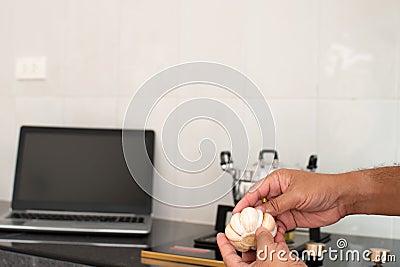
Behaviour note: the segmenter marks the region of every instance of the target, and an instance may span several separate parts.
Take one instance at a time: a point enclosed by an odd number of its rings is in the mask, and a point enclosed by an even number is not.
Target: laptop
[[[149,234],[151,227],[152,197],[142,190],[132,177],[125,161],[122,144],[122,130],[108,129],[61,128],[49,127],[31,127],[23,126],[20,131],[20,136],[11,211],[0,218],[0,229],[34,231],[71,232],[125,234]],[[153,170],[152,166],[154,145],[154,132],[150,130],[129,130],[123,139],[129,138],[130,154],[134,156],[135,168],[134,172],[148,178],[147,191],[151,190],[152,186]]]

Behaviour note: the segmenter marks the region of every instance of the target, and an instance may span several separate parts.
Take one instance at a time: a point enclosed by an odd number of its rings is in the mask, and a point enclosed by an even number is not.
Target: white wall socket
[[[41,56],[43,57],[21,57],[16,59],[16,79],[19,80],[45,80],[46,78],[46,71],[47,73],[46,64],[46,57]]]

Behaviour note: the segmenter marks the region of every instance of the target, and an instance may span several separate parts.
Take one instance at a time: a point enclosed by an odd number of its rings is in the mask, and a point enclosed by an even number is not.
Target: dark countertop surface
[[[140,254],[143,247],[155,247],[175,243],[176,245],[193,246],[193,239],[213,233],[213,226],[207,225],[179,222],[158,219],[154,219],[151,234],[144,236],[129,236],[57,234],[33,232],[12,232],[0,231],[0,266],[59,266],[63,267],[78,266],[144,266],[140,262]],[[362,259],[362,252],[372,247],[377,247],[390,249],[397,262],[388,263],[383,266],[400,266],[400,240],[365,237],[342,235],[335,234],[327,244],[327,248],[333,250],[332,255],[337,257],[336,261],[325,256],[324,266],[375,266]],[[351,260],[350,251],[360,251],[360,261]],[[0,214],[8,210],[9,203],[0,201]],[[338,239],[345,239],[346,246],[342,249],[338,249]]]
[[[83,266],[87,265],[94,266],[143,266],[140,262],[140,254],[143,247],[152,247],[161,245],[184,239],[189,240],[212,233],[213,231],[213,226],[208,225],[188,223],[157,219],[153,219],[152,232],[148,235],[131,235],[127,236],[119,235],[83,235],[30,232],[18,232],[0,231],[0,266]],[[0,201],[0,215],[9,210],[9,203]]]

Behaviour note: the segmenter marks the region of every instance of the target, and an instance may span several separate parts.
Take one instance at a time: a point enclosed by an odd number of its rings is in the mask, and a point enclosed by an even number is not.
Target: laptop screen
[[[133,179],[125,162],[122,145],[122,130],[63,128],[31,127],[22,127],[21,131],[13,198],[12,207],[17,210],[46,210],[126,213],[150,214],[152,205],[151,197],[142,190]],[[151,186],[153,170],[150,164],[145,163],[153,159],[154,132],[150,131],[130,130],[129,135],[130,140],[138,149],[134,154],[137,168],[135,172],[148,178]],[[146,152],[142,143],[146,143],[147,152]]]

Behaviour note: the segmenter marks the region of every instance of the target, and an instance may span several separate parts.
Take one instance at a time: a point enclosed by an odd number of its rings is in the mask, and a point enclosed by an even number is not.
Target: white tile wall
[[[87,97],[81,98],[74,98],[65,98],[64,107],[64,121],[65,125],[78,126],[101,127],[112,128],[116,127],[116,121],[117,99],[112,97],[106,98],[91,98]]]
[[[16,120],[17,126],[26,125],[59,125],[59,126],[63,124],[63,113],[64,99],[60,97],[49,97],[45,96],[43,97],[20,97],[16,98]]]
[[[119,97],[121,98],[117,98],[116,107],[116,127],[122,128],[124,124],[125,117],[127,109],[131,101],[131,98],[129,97]]]
[[[243,72],[258,85],[270,103],[276,124],[276,144],[283,162],[288,166],[304,167],[310,154],[318,153],[320,172],[336,172],[400,162],[400,80],[400,2],[395,0],[335,0],[323,1],[311,0],[289,1],[256,0],[251,2],[223,0],[219,1],[105,0],[58,0],[18,1],[5,0],[0,3],[0,123],[1,127],[0,152],[0,199],[10,199],[16,152],[18,127],[23,124],[56,125],[99,127],[121,127],[130,98],[144,81],[168,66],[187,61],[198,60],[214,61],[227,64]],[[156,110],[148,125],[156,130],[158,144],[164,118],[179,102],[196,97],[212,97],[227,103],[242,117],[253,141],[249,150],[255,161],[260,144],[256,126],[251,122],[252,116],[240,100],[213,86],[194,85],[181,88],[166,97]],[[384,229],[378,235],[400,237],[398,218],[353,216],[327,228],[331,232],[375,235],[377,225]],[[210,223],[214,222],[217,202],[197,209],[181,209],[168,206],[156,201],[154,205],[154,216],[163,218]],[[14,76],[14,59],[21,56],[46,56],[48,60],[48,76],[46,81],[15,81]],[[224,135],[214,126],[205,122],[191,125],[184,133],[181,140],[184,154],[195,159],[197,155],[198,139],[204,135],[215,135],[218,145],[224,145]],[[205,176],[195,181],[173,169],[162,155],[162,147],[157,145],[155,162],[159,170],[179,182],[188,184],[201,183],[221,172],[217,161]],[[176,195],[176,192],[166,192],[156,184],[154,190],[160,194]],[[218,203],[232,204],[230,193]],[[185,202],[190,194],[175,196]],[[232,177],[224,175],[228,189]],[[254,98],[250,91],[245,97]]]
[[[142,0],[138,1],[122,0],[121,3],[120,28],[119,69],[119,85],[118,92],[120,96],[124,96],[131,97],[141,85],[145,81],[162,70],[172,65],[178,64],[179,60],[180,24],[181,12],[181,0],[161,1],[150,1]]]
[[[345,234],[356,235],[366,235],[379,238],[386,237],[393,237],[400,238],[400,235],[393,230],[393,225],[394,218],[387,216],[365,215],[354,215],[345,218],[340,221],[332,226],[328,226],[323,228],[324,231],[329,232],[336,232]]]
[[[229,65],[236,68],[242,67],[244,62],[244,51],[243,46],[245,41],[244,37],[244,33],[247,17],[244,11],[245,7],[245,2],[238,1],[236,2],[207,0],[205,1],[182,1],[182,7],[180,28],[181,32],[180,41],[180,59],[182,62],[193,61],[208,61],[217,62]]]
[[[234,150],[245,148],[245,146],[238,146],[236,142],[236,148],[234,142],[232,145],[232,155],[236,168],[244,169],[247,163],[248,168],[254,168],[254,164],[258,161],[259,150],[264,147],[274,147],[275,132],[273,128],[274,122],[271,114],[267,114],[266,119],[267,131],[262,131],[257,121],[261,119],[259,115],[254,113],[254,108],[265,105],[266,104],[262,100],[250,99],[246,103],[241,99],[229,99],[224,101],[233,111],[238,119],[241,120],[243,127],[248,137],[242,142],[247,141],[249,149],[249,151],[237,152],[235,154]],[[232,120],[228,112],[224,119],[228,121]],[[229,148],[224,148],[224,150],[231,150]],[[263,144],[263,142],[267,142],[267,144]],[[230,133],[234,137],[236,137]]]
[[[317,132],[316,128],[317,104],[316,106],[317,101],[313,99],[276,99],[272,99],[270,102],[272,112],[274,116],[276,127],[276,146],[283,167],[294,168],[301,168],[305,169],[310,155],[316,153],[317,149]]]
[[[169,114],[164,111],[169,111],[173,109],[177,104],[177,100],[170,98],[165,98],[160,101],[149,115],[148,124],[147,128],[151,129],[155,131],[155,144],[156,142],[154,157],[155,165],[158,172],[164,177],[171,182],[175,182],[176,174],[176,169],[170,165],[163,152],[162,142],[161,142],[163,126]],[[176,162],[176,151],[172,151],[172,153],[169,153],[168,156],[172,162]],[[155,191],[161,194],[162,188],[158,188],[156,183],[155,185]],[[169,193],[174,193],[172,192],[166,192]]]
[[[88,0],[84,1],[74,0],[68,1],[66,26],[65,29],[61,29],[65,35],[65,48],[63,64],[63,73],[62,86],[64,95],[71,96],[86,96],[90,97],[97,96],[107,97],[112,96],[116,96],[118,92],[118,79],[119,33],[119,17],[120,7],[118,1],[108,0]]]
[[[317,62],[318,50],[318,4],[320,1],[309,0],[295,1],[285,0],[283,1],[255,1],[250,5],[246,5],[247,18],[247,22],[245,30],[245,45],[246,53],[245,57],[246,65],[246,74],[256,83],[267,98],[295,98],[316,97]]]
[[[341,98],[345,97],[366,98],[394,98],[398,69],[396,69],[398,48],[398,28],[393,25],[398,25],[399,17],[399,2],[389,0],[384,3],[374,0],[367,0],[339,1],[334,0],[330,1],[321,1],[320,60],[320,85],[319,92],[321,97]]]
[[[400,217],[395,217],[391,220],[393,220],[392,229],[392,236],[397,239],[400,239],[400,226],[399,228],[400,222]]]
[[[232,92],[225,88],[208,84],[191,84],[174,89],[169,95],[177,97],[184,99],[191,99],[209,97],[223,100],[227,100],[238,99]]]
[[[33,96],[37,97],[44,96],[61,96],[61,67],[64,61],[65,41],[66,11],[66,1],[38,0],[40,1],[15,1],[14,8],[13,27],[9,29],[14,36],[14,49],[13,54],[15,57],[34,56],[47,56],[47,79],[43,82],[37,82],[13,81],[13,87],[17,96]]]
[[[339,172],[348,171],[359,168],[365,168],[382,165],[393,165],[396,161],[396,151],[393,149],[396,145],[396,121],[397,117],[396,112],[396,101],[377,101],[367,100],[363,101],[353,100],[320,100],[318,104],[318,133],[317,137],[318,147],[318,152],[321,158],[320,171],[327,172]]]
[[[1,130],[0,155],[0,199],[11,199],[12,186],[13,182],[15,162],[17,147],[17,129],[15,126],[15,115],[16,105],[14,97],[0,97],[0,106],[1,110],[0,114]]]
[[[14,32],[10,30],[13,26],[14,1],[10,0],[6,1],[3,1],[0,10],[0,36],[1,40],[7,40],[2,42],[0,53],[0,96],[9,96],[13,95],[13,90],[12,83],[14,76],[14,59],[13,55],[15,42],[14,41]]]

